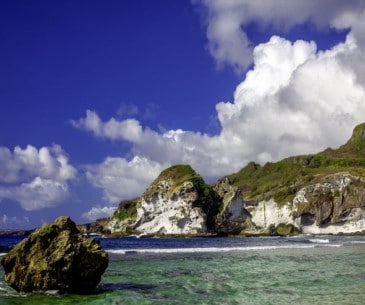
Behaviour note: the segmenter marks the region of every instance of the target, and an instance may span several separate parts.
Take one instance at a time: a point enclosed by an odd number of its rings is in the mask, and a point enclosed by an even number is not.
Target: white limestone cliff
[[[161,193],[156,193],[150,198],[143,197],[138,201],[137,205],[136,232],[143,234],[178,235],[193,235],[202,233],[206,233],[207,229],[206,224],[206,216],[201,207],[194,207],[194,203],[198,198],[198,193],[193,183],[188,181],[179,186],[170,195],[168,191],[171,186],[171,182],[167,181],[160,181]]]
[[[204,210],[212,201],[209,196],[209,190],[200,176],[188,165],[178,165],[165,170],[150,186],[141,197],[131,201],[122,202],[119,211],[108,224],[108,228],[111,233],[121,232],[142,235],[197,235],[207,233],[207,216]]]
[[[244,206],[251,215],[251,222],[255,227],[255,231],[249,230],[246,233],[258,234],[266,232],[272,227],[276,227],[280,225],[292,225],[304,234],[351,234],[365,232],[365,183],[364,179],[347,174],[334,176],[321,183],[318,183],[304,187],[297,192],[292,202],[288,202],[279,204],[273,199],[259,202],[255,205]]]

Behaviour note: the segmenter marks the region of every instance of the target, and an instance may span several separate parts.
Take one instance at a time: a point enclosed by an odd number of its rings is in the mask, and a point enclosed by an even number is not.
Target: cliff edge
[[[214,230],[213,217],[218,206],[216,203],[211,187],[205,183],[201,176],[196,173],[189,165],[175,165],[163,171],[142,195],[141,197],[131,200],[122,201],[108,224],[107,223],[106,229],[113,233],[119,232],[129,234],[162,235],[194,235],[205,234]]]
[[[224,177],[212,185],[207,185],[202,178],[188,165],[175,165],[163,171],[159,176],[141,196],[135,199],[122,201],[113,216],[99,225],[103,231],[113,234],[174,235],[202,235],[206,234],[235,235],[291,235],[300,233],[317,234],[365,234],[365,122],[355,127],[352,136],[347,143],[337,149],[329,148],[317,154],[290,157],[277,162],[269,162],[263,165],[251,162],[236,173]]]

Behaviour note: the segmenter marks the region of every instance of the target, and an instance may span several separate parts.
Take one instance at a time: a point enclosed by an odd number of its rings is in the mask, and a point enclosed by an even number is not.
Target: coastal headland
[[[98,220],[94,223],[78,226],[85,233],[96,233],[117,236],[127,235],[152,236],[160,236],[267,235],[326,234],[365,234],[365,123],[356,126],[351,137],[344,145],[336,149],[329,148],[316,154],[295,156],[276,162],[269,162],[263,165],[251,162],[236,173],[223,177],[213,184],[207,184],[199,174],[189,165],[176,165],[164,170],[139,198],[121,201],[112,217]]]

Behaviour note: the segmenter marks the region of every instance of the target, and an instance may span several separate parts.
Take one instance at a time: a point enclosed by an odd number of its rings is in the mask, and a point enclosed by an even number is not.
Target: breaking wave
[[[329,239],[310,239],[308,240],[312,243],[324,244],[328,244],[329,243]]]
[[[314,245],[288,245],[266,246],[262,246],[240,247],[210,247],[178,248],[169,248],[133,249],[113,249],[107,250],[109,253],[122,255],[135,253],[146,254],[167,254],[190,253],[208,253],[231,252],[256,251],[274,250],[285,249],[303,249],[314,248],[318,246],[313,244]],[[340,245],[330,245],[333,246],[342,246]]]

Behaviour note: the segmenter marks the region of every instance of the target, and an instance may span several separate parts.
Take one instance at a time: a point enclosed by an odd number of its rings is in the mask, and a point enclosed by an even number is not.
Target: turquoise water
[[[0,270],[0,305],[21,304],[150,304],[317,304],[365,304],[365,237],[325,237],[317,238],[301,237],[299,238],[272,238],[176,239],[121,239],[103,240],[103,245],[110,253],[110,264],[95,295],[60,295],[50,292],[43,294],[18,294],[6,286],[3,279],[3,269]]]

